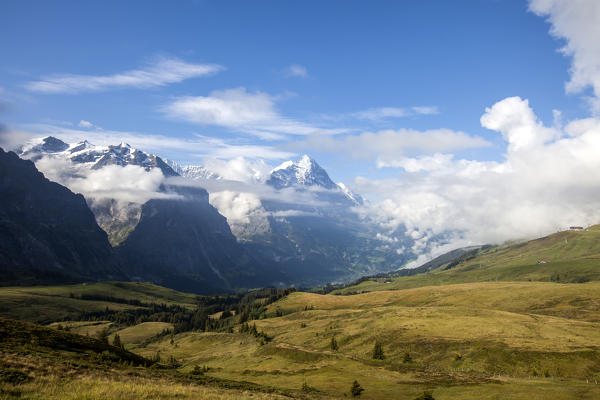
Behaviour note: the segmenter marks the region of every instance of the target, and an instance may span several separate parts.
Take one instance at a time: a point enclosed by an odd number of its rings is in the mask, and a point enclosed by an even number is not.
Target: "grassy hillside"
[[[148,283],[120,282],[104,282],[99,283],[58,286],[28,287],[0,287],[0,316],[34,322],[44,323],[76,318],[83,312],[89,312],[102,311],[107,309],[116,311],[135,309],[147,304],[155,304],[178,305],[189,308],[196,307],[196,295],[183,293]],[[136,305],[138,301],[142,305]]]
[[[107,345],[98,340],[59,330],[50,329],[19,321],[0,319],[0,399],[95,399],[203,399],[221,400],[234,398],[273,399],[305,398],[300,392],[297,397],[292,393],[278,393],[277,389],[259,386],[248,383],[219,380],[213,378],[180,373],[164,364],[158,364],[117,347]]]
[[[331,292],[335,294],[347,294],[381,290],[402,289],[426,286],[476,282],[503,281],[550,281],[568,283],[576,283],[600,280],[600,225],[595,225],[583,231],[562,231],[537,240],[483,249],[477,255],[457,263],[449,262],[428,273],[394,278],[376,278],[365,280],[356,285],[350,286]]]
[[[115,334],[118,334],[122,343],[126,345],[138,345],[155,336],[165,331],[173,331],[173,324],[162,322],[144,322],[139,324],[119,330],[108,337],[111,343],[114,339]]]
[[[413,399],[426,390],[433,390],[435,399],[495,399],[503,397],[514,399],[593,399],[600,396],[600,387],[594,383],[600,376],[600,283],[564,284],[535,282],[497,283],[493,282],[429,287],[346,296],[322,295],[311,293],[293,293],[270,306],[265,318],[251,322],[273,340],[267,342],[248,333],[187,332],[149,344],[137,351],[148,358],[158,353],[163,357],[175,356],[181,363],[180,371],[191,371],[196,365],[209,367],[206,375],[226,379],[241,380],[293,390],[306,384],[325,397],[343,397],[355,378],[365,389],[362,399]],[[372,353],[377,340],[383,345],[385,360],[373,360]],[[337,342],[338,350],[331,349],[332,337]]]

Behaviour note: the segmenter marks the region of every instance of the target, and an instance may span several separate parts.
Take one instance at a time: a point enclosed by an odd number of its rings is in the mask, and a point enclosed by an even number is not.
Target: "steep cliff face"
[[[15,153],[0,150],[0,282],[5,285],[95,280],[104,279],[124,279],[125,277],[116,264],[106,233],[99,227],[83,196],[75,194],[65,187],[48,180],[37,170],[32,162],[20,159]]]
[[[180,194],[180,199],[153,199],[143,205],[140,220],[136,227],[122,244],[116,248],[130,277],[136,280],[148,280],[176,289],[201,293],[206,293],[283,284],[286,278],[272,268],[258,262],[236,241],[225,218],[213,207],[208,203],[208,194],[204,189],[172,187],[165,190]]]

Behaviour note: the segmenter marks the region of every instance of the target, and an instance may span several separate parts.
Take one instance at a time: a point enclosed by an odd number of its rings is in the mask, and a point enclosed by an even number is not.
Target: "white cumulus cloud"
[[[570,122],[562,129],[544,126],[537,118],[526,100],[515,97],[505,99],[488,108],[481,119],[483,125],[502,134],[509,144],[505,158],[502,162],[457,159],[451,154],[429,154],[403,159],[397,166],[403,168],[400,178],[374,181],[359,177],[354,181],[358,190],[376,199],[366,211],[391,231],[403,225],[410,232],[416,231],[420,245],[425,249],[425,243],[435,235],[452,232],[451,245],[456,246],[469,244],[496,243],[515,238],[532,238],[574,225],[588,225],[600,222],[600,159],[597,155],[600,148],[600,119],[589,118]]]
[[[120,201],[141,204],[153,198],[171,198],[175,196],[160,192],[160,187],[165,178],[159,169],[153,169],[147,172],[143,167],[131,165],[124,166],[110,165],[97,170],[92,170],[85,166],[73,163],[69,160],[52,157],[44,157],[36,161],[36,167],[49,179],[64,185],[74,192],[83,194],[87,198],[96,200],[107,199],[114,199]]]
[[[587,88],[591,88],[594,94],[589,98],[592,108],[596,113],[600,113],[600,40],[600,2],[596,0],[530,0],[530,10],[540,16],[546,17],[552,26],[550,34],[567,42],[561,50],[565,55],[572,56],[571,78],[566,87],[567,91],[573,93],[581,92]]]

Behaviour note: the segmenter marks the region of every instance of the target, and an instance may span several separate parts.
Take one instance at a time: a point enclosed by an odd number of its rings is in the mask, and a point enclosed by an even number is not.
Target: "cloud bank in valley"
[[[527,100],[511,96],[486,109],[481,119],[482,126],[500,133],[507,142],[507,151],[503,162],[491,162],[457,159],[451,154],[435,154],[396,160],[405,168],[397,179],[372,181],[358,177],[355,182],[360,191],[379,197],[381,201],[372,204],[367,212],[391,231],[404,224],[419,243],[425,242],[435,235],[450,231],[456,244],[495,243],[517,238],[530,238],[549,233],[573,225],[587,225],[600,222],[600,161],[597,150],[600,146],[600,120],[592,118],[572,121],[562,129],[544,126],[535,115]]]
[[[95,200],[112,199],[122,202],[142,204],[153,198],[177,198],[177,195],[162,193],[159,188],[165,179],[160,169],[153,169],[147,172],[143,167],[132,165],[122,166],[110,165],[94,171],[83,165],[73,163],[69,160],[46,156],[36,161],[36,167],[49,179],[67,187],[73,192],[83,194],[86,198]]]

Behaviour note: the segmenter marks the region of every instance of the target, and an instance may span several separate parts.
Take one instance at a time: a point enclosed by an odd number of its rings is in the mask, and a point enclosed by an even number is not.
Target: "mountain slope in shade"
[[[138,150],[127,144],[122,143],[118,145],[100,146],[94,145],[86,140],[76,143],[69,144],[49,135],[48,137],[33,139],[19,149],[19,154],[23,157],[36,162],[44,157],[66,160],[90,170],[98,170],[111,165],[123,166],[132,165],[141,167],[148,171],[157,168],[167,177],[179,175],[166,162],[156,155]],[[109,236],[109,240],[113,246],[122,242],[138,223],[141,212],[141,204],[106,198],[99,199],[88,197],[87,202],[95,216],[98,223]]]
[[[143,205],[140,220],[135,229],[116,250],[121,257],[128,273],[132,279],[147,280],[179,290],[206,293],[283,284],[286,279],[284,275],[276,270],[258,262],[236,241],[225,218],[213,207],[208,203],[208,194],[204,189],[192,188],[170,187],[165,190],[178,192],[182,199],[153,199]]]
[[[20,159],[15,153],[0,150],[0,280],[4,285],[110,279],[125,279],[124,275],[119,269],[114,260],[112,250],[105,233],[97,224],[82,195],[76,195],[65,187],[48,180],[37,170],[32,162]]]

